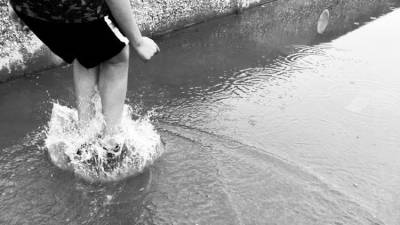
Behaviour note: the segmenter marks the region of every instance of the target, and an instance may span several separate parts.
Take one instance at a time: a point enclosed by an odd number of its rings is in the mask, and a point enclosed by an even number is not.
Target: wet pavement
[[[329,5],[307,4],[303,1],[278,1],[271,7],[256,8],[239,15],[216,20],[158,38],[163,53],[146,65],[133,58],[131,63],[128,102],[139,115],[155,109],[153,122],[167,143],[167,151],[156,163],[141,175],[112,184],[90,184],[54,167],[41,147],[43,143],[43,131],[50,117],[51,103],[55,100],[65,105],[73,105],[73,90],[70,67],[64,67],[0,85],[0,211],[0,223],[9,224],[305,224],[399,224],[400,168],[400,115],[400,79],[397,65],[400,33],[397,29],[400,19],[397,1],[327,1]],[[316,22],[324,7],[331,9],[331,21],[325,34],[317,35]]]

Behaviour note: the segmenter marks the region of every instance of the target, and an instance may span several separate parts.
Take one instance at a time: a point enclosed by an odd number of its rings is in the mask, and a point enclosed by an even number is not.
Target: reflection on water
[[[393,32],[400,18],[400,11],[394,9],[396,1],[275,1],[269,6],[248,11],[241,15],[228,17],[162,37],[159,41],[163,52],[151,63],[144,65],[133,59],[129,87],[129,104],[138,112],[144,115],[150,110],[157,110],[152,120],[167,143],[165,155],[141,175],[118,182],[106,184],[88,184],[69,173],[56,169],[39,146],[43,146],[43,128],[50,118],[51,101],[56,99],[64,105],[73,105],[73,90],[69,67],[49,71],[36,78],[14,81],[0,86],[0,149],[0,223],[9,224],[309,224],[398,224],[400,173],[399,150],[399,92],[400,80],[397,75],[396,52],[400,33]],[[320,13],[327,8],[331,11],[331,21],[324,35],[317,35],[316,22]]]

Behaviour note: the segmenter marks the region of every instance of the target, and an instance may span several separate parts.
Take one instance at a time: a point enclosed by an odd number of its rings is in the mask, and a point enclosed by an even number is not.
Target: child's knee
[[[124,64],[129,62],[129,48],[127,44],[117,55],[116,55],[109,59],[104,62],[104,63],[113,65],[114,64]]]

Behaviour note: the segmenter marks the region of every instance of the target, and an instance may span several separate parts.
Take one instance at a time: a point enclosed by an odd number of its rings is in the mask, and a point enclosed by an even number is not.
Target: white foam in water
[[[102,140],[100,136],[104,126],[104,121],[101,112],[100,98],[97,95],[94,99],[96,111],[94,118],[88,126],[83,129],[78,129],[78,115],[76,110],[54,102],[51,118],[49,122],[45,145],[49,152],[50,158],[55,165],[63,169],[71,170],[78,175],[89,181],[112,181],[119,180],[140,173],[163,153],[164,149],[164,145],[159,135],[150,121],[150,115],[141,118],[137,120],[132,119],[133,114],[131,106],[125,105],[122,120],[122,133],[128,150],[125,157],[120,160],[111,169],[107,163],[107,152],[101,145]],[[76,153],[80,149],[80,154]]]

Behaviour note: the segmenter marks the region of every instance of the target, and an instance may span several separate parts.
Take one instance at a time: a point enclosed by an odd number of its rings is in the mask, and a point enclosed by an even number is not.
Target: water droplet
[[[106,198],[108,202],[112,200],[113,196],[111,195],[107,195]]]

